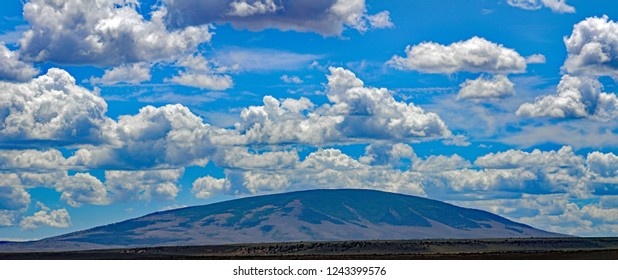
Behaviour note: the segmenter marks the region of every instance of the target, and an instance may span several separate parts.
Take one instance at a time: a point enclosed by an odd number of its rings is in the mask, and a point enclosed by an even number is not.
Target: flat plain
[[[446,239],[424,240],[394,240],[390,241],[380,240],[357,241],[262,243],[200,246],[174,246],[94,250],[55,252],[0,253],[0,259],[43,260],[116,260],[129,259],[146,260],[153,259],[166,260],[189,259],[210,259],[215,260],[238,259],[322,259],[343,260],[366,259],[392,259],[429,260],[438,259],[465,260],[469,259],[486,260],[498,259],[509,260],[525,259],[540,260],[552,259],[559,260],[614,260],[618,259],[618,238],[584,238],[568,237],[566,238],[520,238],[498,239]]]

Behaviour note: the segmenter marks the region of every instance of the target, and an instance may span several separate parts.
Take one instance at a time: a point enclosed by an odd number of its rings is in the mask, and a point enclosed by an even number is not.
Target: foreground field
[[[468,239],[444,240],[364,241],[310,242],[242,244],[229,245],[161,247],[56,252],[0,253],[0,259],[98,259],[102,260],[119,259],[162,259],[166,260],[179,259],[618,259],[618,238],[523,238],[521,239]]]

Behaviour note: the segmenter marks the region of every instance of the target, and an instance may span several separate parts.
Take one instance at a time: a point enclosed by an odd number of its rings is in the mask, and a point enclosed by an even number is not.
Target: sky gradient
[[[324,0],[316,1],[282,0],[170,0],[148,1],[128,0],[4,1],[0,10],[0,222],[0,240],[32,240],[111,223],[166,209],[210,203],[245,196],[318,188],[367,188],[422,196],[472,208],[482,209],[541,229],[580,236],[616,236],[618,232],[618,34],[618,2],[594,0],[501,0],[405,1]]]

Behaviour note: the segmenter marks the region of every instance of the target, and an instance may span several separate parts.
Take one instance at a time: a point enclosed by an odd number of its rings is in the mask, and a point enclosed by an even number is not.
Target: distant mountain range
[[[58,251],[134,247],[179,246],[244,243],[303,241],[367,240],[445,239],[476,238],[543,237],[559,237],[566,236],[537,229],[524,224],[514,222],[500,216],[484,211],[459,207],[439,201],[407,195],[370,190],[340,189],[336,190],[312,190],[243,198],[209,205],[189,207],[155,213],[121,222],[31,242],[7,242],[0,244],[0,251]]]

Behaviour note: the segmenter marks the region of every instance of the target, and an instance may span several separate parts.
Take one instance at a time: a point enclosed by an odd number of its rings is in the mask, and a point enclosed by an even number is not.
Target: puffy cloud
[[[50,61],[66,64],[91,64],[103,66],[116,66],[128,63],[163,61],[173,61],[180,55],[194,52],[199,44],[210,41],[212,35],[207,25],[186,27],[169,31],[164,21],[168,11],[163,7],[158,7],[152,13],[148,21],[137,10],[140,3],[136,0],[103,0],[99,1],[73,0],[59,2],[54,0],[32,0],[24,4],[23,13],[25,19],[30,23],[31,29],[25,32],[20,42],[20,55],[26,60],[41,62]]]
[[[20,187],[13,187],[4,183],[2,179],[0,182],[0,210],[17,210],[26,209],[30,203],[30,194]]]
[[[401,143],[393,144],[374,143],[369,145],[365,149],[365,155],[359,158],[359,162],[370,165],[386,165],[397,166],[401,164],[402,159],[413,159],[417,157],[413,150],[409,145]]]
[[[371,28],[382,28],[391,27],[389,14],[384,12],[374,15],[367,14],[365,0],[332,0],[314,1],[307,3],[300,1],[286,0],[282,1],[262,0],[223,0],[209,1],[187,0],[164,0],[169,10],[168,20],[171,24],[177,26],[183,26],[213,23],[230,23],[236,28],[257,31],[273,28],[285,31],[292,30],[302,32],[315,32],[325,36],[334,36],[341,35],[346,26],[363,32]]]
[[[105,171],[106,184],[108,189],[112,194],[112,199],[115,201],[140,200],[148,200],[153,199],[162,200],[175,198],[179,191],[178,181],[183,175],[184,169],[164,169],[162,170],[150,170],[130,171],[108,170]]]
[[[366,153],[357,160],[336,149],[320,149],[301,160],[295,152],[249,152],[243,149],[233,153],[237,157],[227,157],[231,163],[245,157],[247,160],[231,166],[220,165],[226,169],[226,179],[205,179],[206,191],[221,193],[251,193],[276,192],[319,187],[328,188],[371,188],[429,196],[436,199],[462,201],[484,199],[508,199],[523,198],[526,194],[533,195],[567,194],[573,197],[588,197],[597,193],[618,193],[618,184],[617,157],[612,154],[589,154],[587,159],[575,154],[570,146],[564,147],[557,151],[545,151],[536,150],[529,152],[514,150],[488,154],[477,158],[474,164],[458,155],[434,155],[421,160],[408,145],[383,143],[366,146]],[[409,171],[401,164],[403,159],[410,159],[412,163]]]
[[[540,54],[535,54],[525,57],[525,60],[527,64],[545,64],[546,62],[546,58],[544,55]]]
[[[0,210],[0,227],[4,227],[13,226],[15,225],[16,218],[18,214],[17,211],[4,210]]]
[[[202,177],[195,180],[192,185],[192,191],[196,197],[201,198],[208,198],[216,194],[224,192],[230,190],[230,184],[228,180],[224,179],[217,179],[210,176],[205,176],[207,177]]]
[[[551,151],[543,152],[536,149],[530,153],[514,150],[493,154],[493,153],[477,158],[475,165],[496,170],[511,170],[522,169],[536,174],[528,184],[528,193],[534,193],[546,191],[555,192],[571,193],[575,195],[582,195],[582,190],[586,173],[584,163],[584,159],[580,156],[575,155],[571,147],[566,146],[557,151]]]
[[[200,54],[182,57],[176,62],[176,66],[185,68],[185,71],[179,71],[178,75],[170,78],[166,78],[164,81],[181,85],[203,89],[216,90],[225,90],[233,87],[233,82],[231,76],[222,74],[223,73],[230,70],[228,67],[220,67],[214,63],[208,61]]]
[[[538,195],[561,193],[575,196],[588,195],[598,187],[589,178],[583,157],[575,155],[570,147],[565,147],[558,151],[541,152],[537,150],[530,153],[514,150],[479,157],[473,165],[467,160],[457,155],[447,156],[439,155],[421,159],[416,156],[409,146],[402,144],[386,145],[382,144],[367,146],[365,155],[356,160],[336,149],[320,149],[301,160],[295,157],[287,157],[291,160],[285,169],[274,169],[267,167],[246,169],[226,168],[226,180],[230,187],[216,188],[217,192],[259,193],[287,191],[319,187],[324,188],[371,188],[422,195],[428,195],[433,198],[463,201],[467,200],[490,199],[521,198],[523,194]],[[258,153],[251,156],[256,163],[269,160],[273,155]],[[411,159],[413,164],[409,170],[401,169],[400,160],[405,158]],[[214,179],[207,181],[215,185]]]
[[[601,93],[602,85],[595,79],[583,76],[576,76],[564,75],[559,84],[557,90],[557,95],[551,95],[538,97],[533,103],[523,103],[516,112],[517,115],[532,118],[540,117],[561,118],[577,118],[590,117],[605,120],[613,119],[618,113],[618,99],[615,94]]]
[[[569,73],[579,75],[610,76],[618,82],[618,23],[611,20],[606,16],[600,18],[596,17],[588,18],[574,25],[573,31],[571,36],[563,38],[567,49],[568,56],[562,68]]]
[[[246,136],[249,142],[274,144],[277,143],[299,143],[318,144],[332,142],[342,138],[341,132],[336,129],[336,125],[344,120],[342,116],[325,116],[317,114],[311,114],[305,115],[304,112],[316,106],[304,97],[298,100],[290,99],[286,99],[281,102],[270,96],[264,96],[264,106],[251,106],[244,109],[241,113],[241,122],[236,124],[236,128]]]
[[[471,145],[471,143],[469,142],[467,137],[463,135],[456,135],[451,138],[446,139],[441,142],[446,145],[455,146],[466,147]]]
[[[95,144],[108,141],[103,132],[113,122],[105,116],[107,108],[106,102],[96,93],[76,85],[74,78],[63,70],[52,68],[45,74],[25,83],[14,83],[0,82],[0,111],[0,145],[26,145],[44,142],[59,145],[88,144]]]
[[[376,148],[368,148],[368,152],[363,161],[373,161],[366,164],[351,157],[336,149],[319,149],[301,160],[295,152],[262,152],[242,153],[250,162],[239,163],[225,169],[226,179],[216,179],[209,176],[196,180],[193,185],[193,191],[196,196],[208,197],[216,193],[239,194],[255,194],[267,192],[276,192],[315,188],[370,188],[404,192],[423,196],[423,191],[417,174],[405,171],[392,169],[391,164],[398,164],[395,158],[414,157],[414,153],[408,145],[400,144],[388,145],[384,144]],[[383,151],[390,155],[376,155]],[[280,167],[285,164],[285,168]]]
[[[284,82],[290,84],[302,84],[303,82],[303,80],[297,76],[292,76],[284,75],[279,78]]]
[[[444,193],[437,192],[436,195],[462,200],[473,199],[520,196],[521,193],[538,193],[542,190],[536,190],[529,184],[539,179],[534,172],[521,168],[516,169],[505,170],[497,169],[489,169],[475,170],[471,169],[451,170],[437,174],[429,178],[428,182],[431,182],[437,186],[441,185],[438,181],[442,181]],[[427,190],[430,194],[438,190],[437,189]],[[544,187],[549,188],[554,186],[542,186],[540,185],[536,187]],[[540,193],[548,192],[548,190],[544,190]]]
[[[508,217],[516,221],[554,232],[558,232],[578,236],[614,236],[618,231],[618,225],[616,217],[617,212],[614,204],[617,200],[616,196],[606,196],[595,202],[580,206],[576,203],[571,201],[568,195],[562,194],[548,194],[546,195],[524,195],[523,197],[515,199],[496,199],[476,201],[454,201],[457,205],[482,209]]]
[[[569,196],[566,194],[547,194],[535,195],[525,194],[520,197],[513,199],[492,199],[473,201],[457,201],[455,204],[466,207],[471,207],[486,210],[499,215],[503,215],[517,221],[523,218],[528,218],[540,215],[546,216],[554,216],[563,213],[569,201]],[[553,224],[551,223],[535,223],[531,226],[547,229]],[[555,231],[559,233],[564,231]]]
[[[431,197],[443,200],[462,201],[476,201],[490,199],[515,199],[520,198],[525,194],[536,195],[576,193],[569,188],[575,187],[578,182],[575,176],[568,177],[561,173],[557,174],[551,173],[547,174],[542,171],[524,168],[516,168],[514,169],[463,169],[451,170],[422,177],[423,186],[427,194]]]
[[[60,151],[53,149],[44,151],[27,149],[28,150],[3,150],[0,154],[0,170],[5,171],[27,171],[38,172],[46,170],[64,170],[66,167],[66,162],[64,157]]]
[[[593,117],[599,120],[604,121],[613,120],[618,114],[618,98],[615,93],[603,93],[603,92],[599,94],[597,102],[597,106]]]
[[[377,14],[367,16],[367,19],[372,27],[380,29],[383,28],[393,28],[395,25],[391,22],[390,17],[390,12],[388,11],[383,11]]]
[[[338,67],[329,67],[330,75],[327,76],[328,80],[328,84],[329,94],[334,97],[341,95],[345,95],[346,91],[353,88],[361,88],[365,86],[362,80],[358,79],[354,73],[348,70]],[[339,101],[338,99],[334,101]]]
[[[542,226],[549,230],[579,236],[612,236],[618,233],[618,224],[616,223],[618,215],[617,209],[610,207],[608,208],[596,203],[580,206],[577,203],[566,201],[565,206],[560,213],[552,215],[544,215],[542,214],[530,217],[525,217],[518,220],[524,223]]]
[[[412,70],[424,73],[437,73],[450,74],[456,72],[481,72],[505,74],[508,73],[521,73],[526,71],[526,62],[524,58],[514,50],[478,37],[474,37],[465,41],[456,42],[449,45],[443,45],[431,42],[424,42],[414,46],[408,46],[405,51],[407,57],[394,56],[386,63],[390,66],[401,70]]]
[[[32,150],[3,150],[0,156],[0,186],[7,191],[13,189],[9,192],[5,192],[5,200],[10,198],[12,205],[19,204],[26,208],[31,199],[25,188],[41,187],[52,188],[61,193],[61,199],[74,207],[78,207],[83,203],[101,205],[109,203],[105,186],[95,177],[87,173],[79,173],[69,176],[67,169],[83,169],[83,166],[77,166],[71,165],[58,150],[51,149],[46,151]]]
[[[467,80],[460,85],[461,88],[457,96],[458,99],[468,99],[476,101],[491,99],[498,99],[508,97],[514,95],[514,85],[505,75],[497,75],[492,78],[488,79],[482,76],[474,80]]]
[[[67,173],[64,171],[47,171],[23,172],[18,170],[15,172],[0,172],[0,186],[4,186],[24,188],[53,186],[55,182],[61,180],[67,176]]]
[[[470,201],[502,199],[520,199],[527,194],[532,195],[567,194],[571,197],[589,197],[595,189],[585,165],[585,158],[574,153],[571,147],[566,146],[557,151],[538,151],[526,152],[518,150],[510,150],[498,153],[491,153],[477,158],[473,165],[466,160],[456,155],[448,157],[444,156],[432,156],[424,160],[415,160],[412,171],[420,173],[425,192],[431,197],[444,200],[461,201]]]
[[[342,68],[336,68],[330,67],[331,73],[328,77],[327,97],[332,104],[326,104],[318,108],[306,98],[278,100],[269,96],[264,97],[264,106],[250,106],[241,112],[242,121],[236,125],[237,130],[244,134],[250,143],[296,143],[319,144],[334,142],[359,141],[366,139],[408,140],[447,138],[451,136],[451,132],[437,114],[426,112],[421,108],[411,103],[400,102],[395,100],[388,89],[380,88],[364,87],[363,82],[351,72]]]
[[[587,159],[587,170],[589,183],[588,186],[591,193],[599,195],[618,195],[618,158],[615,154],[611,153],[604,154],[599,152],[593,152],[588,154]]]
[[[273,13],[282,8],[278,6],[271,0],[256,0],[251,3],[250,1],[242,1],[234,1],[230,3],[231,11],[227,14],[231,16],[235,16],[244,17],[259,14]]]
[[[395,100],[388,89],[382,88],[364,87],[362,82],[350,71],[340,68],[331,68],[331,73],[328,77],[329,90],[327,94],[328,100],[335,104],[330,108],[331,113],[345,116],[339,128],[350,137],[369,138],[404,139],[429,137],[434,138],[450,137],[451,133],[437,114],[433,113],[427,113],[421,108],[411,103],[400,102]]]
[[[618,156],[612,153],[604,154],[596,151],[591,153],[587,155],[587,164],[588,170],[593,176],[614,177],[618,177]]]
[[[143,107],[138,114],[120,116],[112,132],[118,145],[86,148],[81,149],[68,159],[69,164],[91,168],[132,169],[169,168],[177,168],[189,165],[203,165],[208,156],[212,155],[218,147],[243,143],[245,139],[233,131],[213,127],[203,123],[201,118],[193,114],[187,107],[177,104],[157,108],[150,106]]]
[[[302,163],[300,163],[300,167],[308,169],[314,169],[321,170],[323,169],[340,170],[356,169],[362,166],[362,164],[351,157],[343,153],[339,150],[335,149],[321,149],[316,152],[312,153],[304,159]]]
[[[555,167],[578,166],[583,165],[583,158],[574,154],[573,149],[567,145],[556,151],[548,151],[546,152],[536,149],[531,152],[526,152],[518,150],[510,150],[503,152],[495,153],[490,153],[480,157],[478,157],[474,163],[479,167],[497,169],[509,169],[523,167]]]
[[[79,207],[83,204],[100,205],[106,205],[114,202],[132,200],[168,199],[175,197],[179,190],[176,182],[182,177],[183,169],[146,169],[138,171],[115,170],[109,169],[105,172],[105,183],[88,173],[77,173],[73,175],[69,175],[68,169],[90,169],[84,162],[77,164],[74,158],[66,159],[56,150],[43,151],[25,150],[21,151],[9,150],[4,158],[0,157],[0,205],[1,209],[17,210],[27,207],[30,202],[30,196],[26,190],[28,188],[41,187],[54,189],[61,194],[61,200],[74,207]],[[80,150],[82,154],[87,150]]]
[[[58,150],[41,151],[29,150],[8,150],[3,152],[6,157],[0,158],[0,187],[4,192],[0,197],[0,208],[15,210],[14,207],[27,207],[30,201],[30,196],[25,189],[39,187],[52,188],[61,193],[61,199],[74,207],[79,207],[82,203],[104,205],[109,203],[106,187],[95,177],[87,173],[79,173],[69,176],[67,170],[71,168],[84,168],[80,166],[69,166]]]
[[[107,189],[101,181],[95,177],[87,173],[79,173],[65,178],[61,181],[56,183],[56,190],[62,192],[61,199],[74,207],[79,207],[83,203],[98,205],[105,205],[111,203],[108,198]]]
[[[541,8],[542,4],[540,0],[508,0],[509,1],[507,3],[511,6],[520,8],[528,10],[536,10]]]
[[[310,154],[294,168],[279,170],[275,172],[255,170],[243,172],[228,172],[227,175],[234,189],[253,194],[263,192],[278,192],[302,189],[321,188],[357,188],[380,189],[395,192],[401,192],[418,195],[425,195],[416,174],[399,170],[394,170],[389,167],[381,168],[364,164],[335,149],[321,149]]]
[[[10,50],[5,46],[5,43],[0,41],[0,80],[17,81],[26,81],[31,79],[35,75],[40,72],[31,65],[26,63],[19,60],[17,53]]]
[[[194,54],[196,55],[191,55],[183,57],[176,61],[176,66],[185,68],[189,70],[200,71],[205,72],[209,72],[213,71],[211,64],[202,54]]]
[[[566,0],[542,0],[542,3],[546,6],[544,7],[550,8],[553,12],[560,13],[575,13],[575,8],[567,4],[566,5]]]
[[[537,10],[543,7],[550,8],[552,12],[559,13],[575,13],[575,8],[567,4],[565,0],[509,0],[507,2],[510,6],[517,7],[522,9],[531,10]]]
[[[202,183],[207,183],[205,188],[207,192],[228,193],[247,193],[254,194],[266,192],[277,192],[313,188],[368,188],[407,193],[418,195],[425,195],[424,185],[431,174],[442,172],[447,169],[466,168],[471,164],[459,156],[431,158],[422,163],[416,165],[418,170],[406,170],[401,163],[403,159],[412,159],[415,163],[419,160],[409,145],[399,143],[393,144],[382,143],[367,146],[365,155],[358,160],[353,158],[337,149],[320,149],[310,154],[301,161],[296,154],[286,156],[286,152],[264,153],[257,153],[245,156],[253,162],[282,162],[281,158],[287,159],[285,168],[279,168],[277,163],[254,165],[249,168],[240,169],[236,167],[226,168],[226,181],[207,177]],[[275,156],[279,157],[273,160]]]
[[[39,204],[42,210],[37,212],[32,216],[23,217],[20,223],[20,227],[25,230],[32,230],[44,226],[61,228],[65,228],[71,226],[70,216],[67,210],[63,208],[63,209],[52,210],[48,208],[41,204]]]
[[[101,78],[92,77],[89,81],[93,84],[101,84],[106,85],[122,83],[137,84],[147,81],[151,80],[150,65],[146,63],[136,63],[132,64],[127,64],[116,67],[109,70],[105,70],[104,74]]]

